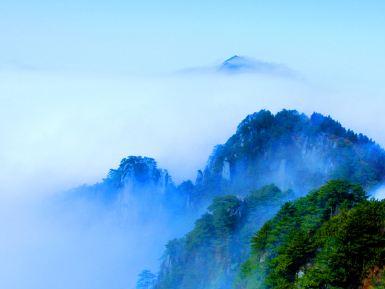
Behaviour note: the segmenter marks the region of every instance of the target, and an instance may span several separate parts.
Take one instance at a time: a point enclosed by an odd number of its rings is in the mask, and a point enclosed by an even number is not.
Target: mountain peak
[[[108,176],[108,180],[112,181],[120,186],[160,186],[164,187],[171,183],[171,179],[167,171],[163,169],[158,168],[157,163],[153,158],[138,156],[130,156],[121,160],[119,168],[111,170]]]
[[[229,62],[231,62],[235,60],[235,61],[241,59],[245,58],[238,55],[234,55],[224,61],[224,63]]]
[[[213,66],[204,66],[192,67],[184,69],[179,72],[186,73],[218,73],[232,75],[240,74],[244,73],[277,77],[281,77],[299,80],[303,78],[295,71],[283,64],[261,60],[256,59],[246,56],[242,56],[236,54]]]
[[[234,72],[239,72],[243,70],[246,70],[251,71],[255,65],[254,61],[253,60],[242,56],[236,55],[233,56],[227,59],[220,65],[219,69],[223,71]]]
[[[366,188],[371,188],[375,184],[382,183],[385,179],[385,151],[366,136],[358,134],[344,128],[341,124],[330,117],[315,113],[311,117],[294,110],[283,110],[275,114],[267,110],[263,110],[246,117],[240,124],[236,132],[225,144],[216,147],[211,156],[204,173],[201,183],[206,184],[216,183],[220,185],[229,183],[239,191],[248,191],[254,188],[273,183],[284,189],[292,189],[301,194],[332,179],[342,179],[361,184]],[[243,172],[253,172],[249,176]]]
[[[285,77],[296,78],[298,75],[293,71],[284,65],[282,64],[254,59],[250,57],[237,55],[234,55],[227,59],[218,66],[218,71],[232,74],[239,73],[246,73],[259,74],[272,75],[276,76]]]

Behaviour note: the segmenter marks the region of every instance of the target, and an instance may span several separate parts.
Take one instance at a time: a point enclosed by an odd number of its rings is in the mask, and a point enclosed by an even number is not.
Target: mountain
[[[251,70],[255,69],[259,65],[256,65],[255,61],[251,59],[244,57],[242,57],[235,55],[226,60],[220,65],[219,69],[223,71],[234,72],[239,72]],[[265,66],[269,67],[269,65],[264,63],[265,62],[260,62],[261,66],[261,68]]]
[[[92,185],[85,185],[74,189],[69,193],[71,200],[85,199],[89,202],[98,202],[103,206],[110,207],[132,217],[133,212],[135,212],[135,217],[144,220],[162,216],[171,219],[173,215],[185,214],[185,208],[188,207],[188,187],[184,184],[180,186],[180,189],[175,185],[167,170],[158,167],[157,163],[153,158],[137,156],[130,156],[121,160],[118,168],[110,170],[106,177],[99,183]],[[183,189],[183,194],[179,191]],[[129,211],[124,213],[125,209]]]
[[[288,78],[289,79],[298,80],[302,78],[299,73],[282,64],[260,60],[254,59],[250,57],[234,55],[220,63],[212,66],[200,67],[192,67],[184,69],[179,71],[179,73],[186,74],[222,74],[229,75],[248,74],[263,75],[268,76]]]
[[[279,76],[291,77],[295,77],[296,73],[284,65],[275,63],[258,60],[247,57],[235,55],[226,60],[218,67],[218,71],[226,73],[236,74],[237,73],[251,73],[272,75]]]
[[[166,247],[160,271],[154,289],[212,289],[216,288],[255,289],[313,288],[358,289],[361,284],[376,284],[380,287],[366,287],[382,289],[385,284],[385,237],[385,201],[368,201],[366,194],[361,186],[342,181],[330,181],[319,189],[311,191],[308,195],[297,200],[284,203],[292,196],[290,192],[283,192],[271,185],[255,191],[244,198],[229,195],[215,198],[205,214],[196,223],[195,228],[183,238],[170,241]],[[275,216],[275,212],[284,204]]]
[[[204,169],[199,171],[195,181],[188,180],[176,186],[167,171],[158,167],[155,159],[133,156],[123,159],[118,168],[111,170],[103,181],[95,185],[79,187],[70,195],[97,201],[107,206],[111,204],[122,209],[125,215],[143,221],[147,225],[170,231],[172,236],[180,236],[181,231],[186,231],[193,218],[205,212],[196,222],[192,230],[183,237],[168,242],[156,282],[152,274],[142,274],[141,279],[151,275],[151,280],[140,280],[139,284],[153,284],[156,289],[227,289],[237,285],[239,289],[250,288],[265,288],[265,280],[269,280],[271,264],[280,268],[286,264],[285,254],[277,264],[273,259],[281,253],[280,240],[272,243],[277,249],[273,255],[260,254],[249,246],[254,235],[262,226],[262,233],[274,237],[277,230],[282,231],[282,240],[289,240],[293,237],[288,233],[292,222],[276,227],[271,233],[263,224],[275,215],[285,202],[302,197],[313,190],[334,179],[341,179],[340,183],[330,183],[316,193],[298,201],[302,211],[294,216],[295,228],[300,228],[300,246],[306,250],[307,241],[313,246],[314,239],[305,238],[346,210],[354,212],[356,205],[366,202],[362,189],[349,183],[357,184],[367,191],[376,188],[385,181],[385,151],[368,137],[346,129],[330,117],[315,113],[310,116],[291,110],[283,110],[275,114],[265,109],[246,117],[239,125],[235,133],[223,144],[215,147]],[[325,259],[314,259],[318,251],[312,250],[309,263],[303,264],[289,272],[287,287],[274,288],[291,288],[297,275],[312,276],[306,269],[314,263],[317,268]],[[382,276],[381,261],[371,268],[366,261],[360,265],[367,265],[376,278]],[[292,211],[284,206],[278,218],[290,219]],[[294,250],[297,243],[287,243],[288,249]],[[330,203],[336,204],[331,212],[326,210]],[[328,253],[329,242],[322,245]],[[307,236],[303,236],[302,221]],[[366,223],[362,215],[358,221]],[[266,259],[260,267],[257,262]],[[160,238],[154,233],[153,240]],[[378,234],[374,232],[373,238],[378,238]],[[324,190],[332,192],[323,195]],[[330,212],[327,217],[322,212]],[[366,274],[362,270],[360,278]],[[382,216],[370,215],[377,218]]]
[[[143,194],[148,191],[152,192],[153,197],[156,195],[165,195],[171,190],[173,190],[175,186],[167,171],[158,167],[156,161],[152,158],[137,156],[129,156],[129,157],[122,159],[118,168],[110,170],[106,178],[101,182],[94,185],[81,187],[74,190],[77,193],[81,192],[84,195],[94,198],[105,200],[115,200],[117,198],[123,201],[131,195]]]
[[[284,110],[274,115],[270,111],[263,110],[246,117],[239,125],[236,132],[226,143],[215,148],[203,172],[199,172],[193,194],[198,202],[202,200],[211,200],[213,195],[220,195],[228,193],[245,194],[251,190],[272,183],[285,190],[290,189],[294,190],[298,195],[302,195],[311,189],[319,186],[331,179],[342,179],[361,184],[368,190],[385,180],[385,151],[366,136],[343,128],[341,124],[329,117],[316,113],[309,117],[296,111]]]
[[[193,230],[182,238],[173,240],[168,243],[162,259],[161,267],[155,287],[157,289],[179,289],[232,288],[234,277],[238,274],[240,266],[250,254],[249,241],[256,230],[262,226],[264,222],[271,218],[281,205],[287,200],[293,197],[290,191],[283,192],[273,184],[254,191],[244,198],[231,195],[216,197],[208,208],[208,212],[198,219]]]
[[[385,181],[385,151],[368,137],[343,128],[341,124],[329,117],[314,112],[310,117],[293,110],[283,110],[274,115],[270,111],[262,110],[246,117],[239,125],[234,135],[230,137],[226,143],[215,147],[204,169],[199,171],[194,182],[188,180],[176,186],[167,171],[158,167],[155,159],[133,156],[123,159],[117,169],[112,169],[101,183],[76,189],[76,193],[101,200],[126,201],[133,196],[147,196],[152,203],[160,202],[171,207],[177,206],[179,210],[202,208],[216,196],[228,194],[247,195],[250,191],[272,183],[284,190],[292,190],[300,196],[332,179],[341,179],[361,184],[365,189],[370,189]]]
[[[122,160],[118,168],[110,170],[109,174],[106,180],[106,182],[113,185],[118,188],[125,187],[132,190],[149,186],[155,189],[159,189],[161,193],[165,193],[168,190],[169,186],[173,186],[172,180],[167,171],[158,167],[156,162],[153,158],[132,156]]]
[[[353,289],[362,288],[362,284],[369,288],[384,288],[385,282],[385,201],[366,200],[365,193],[359,185],[354,185],[340,181],[334,181],[296,201],[285,204],[275,217],[265,224],[252,239],[252,255],[243,266],[241,280],[236,288],[270,288],[274,289],[283,288],[320,288]]]
[[[385,153],[379,146],[367,137],[344,128],[339,123],[328,117],[315,113],[309,117],[296,111],[284,110],[274,115],[268,111],[263,110],[245,118],[240,124],[236,132],[226,143],[215,148],[204,170],[199,172],[195,184],[189,188],[193,205],[211,203],[206,214],[196,221],[195,228],[182,238],[170,241],[166,248],[155,289],[202,289],[255,288],[265,288],[265,273],[261,275],[259,269],[254,269],[249,245],[253,235],[279,210],[280,205],[289,200],[294,200],[310,192],[309,196],[299,200],[296,204],[303,209],[303,215],[296,215],[295,219],[307,221],[306,226],[319,225],[344,209],[350,209],[357,204],[365,201],[366,196],[360,185],[369,190],[384,182],[385,174]],[[274,234],[281,231],[285,235],[287,226],[271,229]],[[285,220],[291,216],[289,210],[277,214]],[[254,250],[261,261],[269,256]],[[272,266],[284,266],[284,259],[272,264]],[[244,262],[243,273],[249,271],[249,275],[241,276],[241,267]],[[329,183],[314,193],[312,190],[328,182]],[[328,211],[328,204],[334,206],[332,212]],[[272,240],[272,246],[278,246],[279,242]],[[267,224],[259,234],[264,234]],[[338,178],[345,181],[331,181]],[[290,234],[286,240],[292,240]],[[348,182],[360,184],[354,185]]]

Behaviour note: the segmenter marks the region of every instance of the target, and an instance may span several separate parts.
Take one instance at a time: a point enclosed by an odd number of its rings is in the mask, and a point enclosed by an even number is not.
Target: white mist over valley
[[[91,288],[133,288],[138,273],[146,267],[156,272],[164,246],[168,240],[181,236],[192,228],[193,219],[174,228],[157,216],[144,223],[129,214],[122,221],[118,206],[108,210],[83,202],[75,207],[58,206],[53,200],[68,190],[84,184],[98,183],[105,177],[109,169],[117,166],[120,159],[129,155],[141,155],[154,157],[162,168],[168,169],[177,184],[186,179],[195,180],[197,169],[203,169],[214,146],[225,142],[234,132],[239,122],[248,114],[261,109],[269,109],[276,112],[283,108],[292,108],[310,114],[314,111],[330,114],[350,128],[366,133],[381,144],[385,142],[382,133],[385,123],[379,111],[383,110],[375,96],[369,101],[352,94],[346,107],[346,95],[352,91],[338,91],[334,88],[327,89],[308,81],[245,73],[232,75],[205,74],[140,77],[100,75],[91,79],[84,76],[76,77],[58,74],[49,75],[38,72],[24,72],[18,76],[7,76],[7,81],[0,84],[1,98],[4,105],[0,108],[3,121],[1,125],[2,139],[0,153],[2,163],[1,182],[1,225],[5,232],[0,240],[5,260],[1,268],[3,282],[10,288]],[[64,76],[67,80],[66,86],[59,85],[56,80]],[[12,88],[12,81],[20,84],[17,89]]]
[[[384,3],[378,0],[359,2],[326,0],[319,3],[300,1],[172,1],[85,1],[4,0],[0,5],[0,222],[0,289],[243,289],[320,288],[320,283],[326,288],[374,288],[373,280],[385,282],[385,240],[382,221],[385,217],[385,110]],[[342,251],[330,250],[330,244],[339,244]],[[353,251],[345,244],[357,244]]]

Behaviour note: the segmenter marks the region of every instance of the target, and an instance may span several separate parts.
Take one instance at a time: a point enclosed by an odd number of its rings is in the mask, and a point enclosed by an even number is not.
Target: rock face
[[[130,156],[121,160],[118,168],[110,170],[106,178],[101,182],[97,184],[89,186],[85,186],[75,189],[74,192],[86,197],[109,203],[118,203],[124,206],[130,205],[143,206],[143,211],[145,206],[161,207],[167,204],[167,200],[172,200],[177,192],[176,188],[170,176],[167,171],[158,167],[156,161],[152,158],[137,156]],[[184,203],[181,199],[179,203]]]
[[[83,187],[81,191],[104,200],[128,200],[131,195],[143,195],[154,201],[162,202],[181,211],[190,208],[200,208],[211,201],[213,197],[229,193],[245,196],[251,190],[273,183],[284,190],[291,189],[300,195],[333,179],[342,179],[361,184],[367,189],[385,180],[385,152],[375,143],[364,135],[355,133],[342,127],[339,123],[328,117],[315,113],[309,117],[296,111],[283,110],[275,115],[268,111],[264,110],[247,116],[240,124],[235,134],[224,144],[215,147],[204,170],[199,170],[195,182],[187,181],[176,187],[167,171],[158,167],[156,161],[152,158],[133,156],[123,159],[117,169],[112,169],[104,180],[97,185]]]
[[[290,192],[281,192],[277,187],[270,185],[253,192],[245,198],[239,198],[229,195],[216,198],[209,207],[208,212],[196,221],[194,229],[182,238],[173,240],[168,243],[162,259],[162,263],[155,288],[160,289],[231,289],[236,275],[242,263],[250,252],[249,241],[256,230],[277,211],[280,205],[290,196]]]
[[[347,130],[331,118],[315,113],[309,117],[296,111],[283,110],[275,115],[268,111],[263,110],[246,117],[226,143],[216,146],[203,171],[199,170],[195,182],[186,181],[178,186],[174,185],[167,171],[158,167],[156,161],[150,158],[133,156],[123,159],[118,168],[111,170],[108,175],[101,183],[76,189],[74,193],[94,199],[100,200],[105,204],[112,203],[122,205],[132,218],[132,210],[136,210],[133,215],[141,220],[158,221],[161,215],[167,220],[180,221],[177,227],[187,222],[182,218],[192,212],[194,217],[215,199],[208,212],[197,221],[194,230],[183,238],[170,242],[165,255],[157,288],[173,289],[228,289],[235,277],[242,262],[247,259],[249,252],[249,239],[265,221],[277,210],[279,205],[289,197],[296,198],[332,179],[340,179],[360,184],[367,190],[385,182],[385,151],[366,136]],[[266,255],[261,255],[260,260],[265,259]],[[187,287],[182,284],[192,285]]]
[[[220,195],[226,192],[244,194],[253,189],[272,183],[283,189],[292,189],[299,194],[305,193],[309,190],[319,186],[331,179],[342,179],[362,184],[365,188],[369,188],[385,180],[385,153],[380,147],[367,137],[345,129],[339,123],[328,117],[315,113],[310,117],[295,111],[284,110],[274,115],[270,112],[264,110],[248,116],[238,127],[237,131],[225,144],[217,146],[214,150],[203,173],[199,177],[199,181],[196,185],[196,190],[200,192],[198,197],[205,198],[205,194],[211,198],[212,194]]]
[[[146,207],[157,210],[161,209],[166,203],[167,198],[171,199],[173,194],[175,191],[175,186],[167,171],[158,167],[156,161],[152,158],[136,156],[130,156],[122,160],[118,168],[110,170],[107,179],[104,181],[113,185],[119,193],[116,200],[124,205],[128,205],[132,204],[138,207],[143,207],[143,211],[146,211]]]

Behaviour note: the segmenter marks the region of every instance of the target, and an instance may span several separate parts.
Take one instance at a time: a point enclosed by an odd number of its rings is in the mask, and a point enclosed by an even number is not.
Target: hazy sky
[[[0,52],[1,64],[22,68],[83,70],[89,72],[131,72],[136,73],[163,72],[194,65],[200,65],[219,60],[236,53],[285,63],[301,70],[321,75],[336,73],[362,74],[362,70],[378,73],[385,64],[383,53],[385,47],[384,26],[385,2],[380,0],[357,1],[351,0],[299,1],[218,1],[117,1],[94,1],[74,0],[60,1],[2,0],[0,6],[0,31],[2,36]]]
[[[196,170],[203,167],[214,145],[225,142],[246,115],[262,109],[269,109],[275,112],[284,108],[295,109],[310,114],[315,111],[331,115],[345,126],[366,134],[385,147],[385,0],[259,1],[196,0],[192,1],[54,0],[0,0],[0,256],[0,287],[22,289],[133,288],[137,273],[146,266],[155,270],[165,242],[176,234],[159,225],[157,217],[147,227],[133,221],[122,227],[115,217],[94,215],[88,206],[70,209],[68,214],[49,206],[48,214],[42,207],[40,195],[61,191],[86,183],[98,182],[127,155],[144,155],[156,158],[162,167],[169,169],[176,182],[195,176]],[[267,62],[281,63],[301,74],[301,79],[254,74],[224,75],[216,73],[176,73],[187,68],[214,66],[236,54]],[[377,196],[385,195],[381,187]]]
[[[60,190],[86,182],[94,182],[101,179],[110,167],[116,166],[122,157],[133,154],[143,154],[156,157],[161,165],[169,169],[177,181],[187,177],[193,177],[196,169],[202,167],[214,145],[225,141],[234,131],[238,123],[248,114],[263,108],[277,110],[287,107],[310,113],[315,110],[331,115],[347,126],[366,133],[385,146],[385,115],[385,54],[385,1],[189,1],[66,1],[27,1],[3,0],[0,4],[0,190],[2,194]],[[260,76],[175,75],[175,71],[190,67],[214,65],[235,54],[244,55],[257,59],[285,64],[305,77],[303,82]]]

